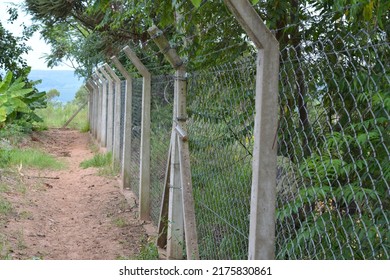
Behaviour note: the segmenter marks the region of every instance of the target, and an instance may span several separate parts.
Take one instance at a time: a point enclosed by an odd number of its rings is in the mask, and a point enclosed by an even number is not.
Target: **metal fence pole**
[[[140,163],[140,186],[139,190],[140,202],[140,219],[145,220],[150,220],[150,117],[151,95],[151,74],[145,66],[133,51],[127,46],[123,50],[128,58],[129,58],[140,73],[143,77],[142,107],[141,128],[141,140]]]
[[[258,50],[256,82],[256,110],[254,134],[255,139],[253,157],[253,171],[251,201],[250,224],[248,259],[275,259],[275,215],[276,193],[276,166],[277,150],[274,140],[277,132],[278,92],[279,62],[279,44],[275,38],[263,22],[248,0],[225,0],[226,4],[254,43]]]
[[[113,70],[108,64],[104,64],[105,68],[112,78],[114,82],[115,92],[114,116],[114,127],[113,132],[114,136],[113,141],[113,155],[114,163],[120,164],[120,128],[121,106],[121,90],[120,79]]]
[[[114,128],[113,124],[114,112],[114,84],[113,80],[109,74],[102,68],[98,70],[103,74],[107,81],[107,88],[108,86],[107,93],[107,119],[106,134],[107,138],[106,143],[107,151],[112,152],[113,152],[113,134]]]
[[[122,181],[122,190],[125,188],[130,188],[130,178],[131,178],[130,174],[131,170],[130,166],[131,162],[131,141],[132,133],[131,135],[132,129],[132,79],[130,75],[123,66],[120,62],[117,57],[114,56],[111,58],[115,66],[125,79],[126,84],[125,97],[124,129],[123,146],[123,161],[121,173]]]
[[[199,255],[194,203],[192,191],[192,182],[189,157],[189,153],[188,138],[186,132],[187,124],[186,100],[187,90],[186,69],[184,63],[178,55],[175,49],[171,47],[168,41],[163,34],[156,26],[152,26],[148,31],[154,41],[175,70],[174,105],[173,126],[171,142],[171,183],[169,195],[169,200],[168,223],[168,235],[167,254],[168,258],[182,258],[182,243],[184,233],[185,235],[185,240],[187,259],[199,259]]]

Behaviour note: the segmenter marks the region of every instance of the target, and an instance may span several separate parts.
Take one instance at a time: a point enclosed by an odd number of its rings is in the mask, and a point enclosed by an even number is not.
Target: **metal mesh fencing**
[[[338,35],[333,38],[328,37],[318,41],[307,41],[297,46],[288,46],[281,51],[280,91],[280,116],[278,148],[278,183],[276,252],[279,259],[389,259],[390,249],[389,223],[390,211],[390,155],[389,150],[390,144],[389,113],[390,107],[389,46],[385,33],[379,30],[369,31],[362,30],[354,34]]]
[[[142,86],[143,82],[142,79],[137,78],[132,81],[132,112],[131,146],[131,156],[130,171],[130,187],[134,194],[139,198],[139,189],[140,167],[140,153],[141,131],[142,103]]]
[[[188,83],[189,92],[188,113],[190,117],[188,125],[192,175],[200,255],[201,259],[247,259],[249,224],[250,197],[252,173],[251,167],[253,144],[255,81],[255,62],[252,57],[245,60],[220,66],[190,75]]]
[[[170,140],[172,128],[173,108],[173,89],[174,82],[172,76],[156,76],[152,78],[151,107],[151,136],[150,143],[151,147],[150,172],[150,191],[151,207],[150,212],[151,218],[155,225],[158,224],[161,205],[161,201],[165,180],[165,176],[167,165],[168,153],[170,144]]]
[[[390,249],[389,219],[390,209],[390,131],[389,127],[390,113],[390,49],[386,33],[379,30],[362,31],[312,39],[303,32],[299,44],[286,46],[280,52],[279,95],[279,115],[277,167],[276,252],[277,259],[389,259]],[[200,255],[201,259],[247,259],[252,171],[252,153],[254,141],[255,87],[256,62],[254,57],[247,57],[238,61],[213,67],[202,71],[188,74],[188,129],[192,178]],[[151,179],[151,217],[154,223],[158,224],[172,126],[173,76],[153,76],[152,81],[151,116]],[[132,92],[131,190],[139,197],[139,180],[142,96],[142,79],[134,79]],[[123,148],[123,115],[121,121],[121,151]]]

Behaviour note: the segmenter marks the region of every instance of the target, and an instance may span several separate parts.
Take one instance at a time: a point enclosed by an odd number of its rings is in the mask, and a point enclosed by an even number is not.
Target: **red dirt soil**
[[[87,134],[72,130],[53,129],[46,131],[32,134],[31,141],[25,145],[38,147],[45,150],[67,164],[65,169],[58,171],[42,171],[23,169],[19,172],[23,174],[23,182],[27,187],[26,194],[12,193],[6,195],[13,206],[13,212],[10,219],[4,224],[0,230],[7,238],[12,247],[11,252],[12,259],[48,259],[65,260],[134,258],[138,253],[143,243],[148,241],[150,237],[145,231],[144,222],[138,220],[135,199],[125,199],[120,190],[118,178],[110,178],[97,175],[98,170],[94,168],[82,169],[78,166],[83,160],[92,158],[93,154],[90,149],[91,137]]]

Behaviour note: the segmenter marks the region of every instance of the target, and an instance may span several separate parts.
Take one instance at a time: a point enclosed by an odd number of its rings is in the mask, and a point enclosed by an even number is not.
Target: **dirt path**
[[[97,177],[97,169],[92,168],[84,169],[79,168],[80,162],[93,156],[89,146],[90,138],[88,134],[83,134],[73,130],[65,130],[53,129],[32,135],[32,142],[27,145],[39,146],[67,163],[67,168],[59,171],[46,171],[22,170],[24,183],[28,186],[25,195],[15,195],[11,197],[12,204],[17,205],[14,211],[13,219],[8,221],[5,227],[6,234],[14,244],[12,251],[12,259],[29,259],[33,258],[50,259],[106,259],[133,258],[138,253],[142,243],[146,241],[148,237],[141,222],[136,219],[137,214],[135,207],[128,203],[120,191],[118,178]],[[57,177],[60,179],[49,179],[41,177]],[[33,176],[42,178],[31,178]]]

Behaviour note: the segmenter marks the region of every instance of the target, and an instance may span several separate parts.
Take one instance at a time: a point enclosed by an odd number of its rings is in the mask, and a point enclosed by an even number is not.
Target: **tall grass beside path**
[[[43,119],[43,123],[39,124],[42,129],[53,128],[58,128],[62,127],[69,118],[79,109],[80,105],[74,102],[70,102],[65,104],[58,102],[49,102],[46,108],[37,110],[37,114]],[[69,128],[76,129],[82,132],[86,132],[89,130],[88,117],[88,108],[83,108],[67,127]]]

